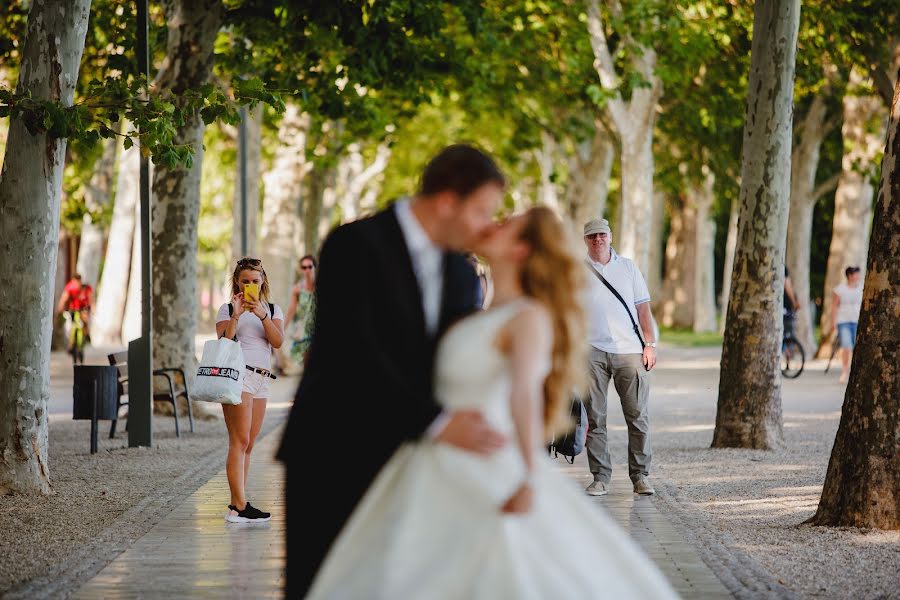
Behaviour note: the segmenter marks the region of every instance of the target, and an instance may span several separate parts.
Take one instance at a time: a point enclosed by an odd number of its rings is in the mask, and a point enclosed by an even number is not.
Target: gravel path
[[[95,574],[224,466],[227,436],[223,420],[195,421],[196,433],[187,432],[187,418],[182,423],[182,438],[175,438],[173,418],[161,417],[155,419],[154,448],[128,448],[124,419],[120,424],[116,439],[108,440],[109,422],[101,422],[99,452],[91,457],[89,453],[90,422],[52,415],[50,425],[50,450],[49,463],[53,493],[45,497],[0,496],[0,598],[61,598]],[[285,419],[296,382],[294,378],[278,378],[261,435],[265,435]],[[223,511],[228,499],[223,497]]]
[[[900,532],[812,527],[801,524],[815,513],[840,416],[844,387],[837,384],[837,373],[823,374],[824,363],[812,363],[798,380],[785,381],[783,397],[785,448],[776,451],[710,450],[715,417],[718,382],[718,349],[663,349],[660,370],[654,375],[651,413],[654,459],[653,474],[659,492],[656,505],[676,523],[730,590],[739,598],[818,598],[877,599],[900,598]],[[626,439],[620,409],[610,406],[611,439],[615,462],[624,461]]]

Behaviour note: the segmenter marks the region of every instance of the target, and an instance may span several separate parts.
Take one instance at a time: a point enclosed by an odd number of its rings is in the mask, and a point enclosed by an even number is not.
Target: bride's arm
[[[543,427],[544,383],[548,370],[552,347],[552,324],[547,310],[538,304],[532,304],[523,310],[504,327],[508,342],[507,346],[511,371],[511,411],[520,450],[528,472],[532,471],[538,450],[542,447]],[[524,512],[530,508],[530,492],[527,478],[521,489],[510,500],[504,510],[510,512]],[[516,506],[516,499],[521,494],[529,496],[523,500],[524,506]]]

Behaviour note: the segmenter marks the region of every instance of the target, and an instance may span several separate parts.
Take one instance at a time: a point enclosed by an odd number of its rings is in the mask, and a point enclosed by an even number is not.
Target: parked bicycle
[[[798,377],[803,371],[805,363],[805,352],[799,341],[794,334],[794,314],[786,312],[784,316],[784,328],[781,357],[782,373],[784,377],[793,379]]]

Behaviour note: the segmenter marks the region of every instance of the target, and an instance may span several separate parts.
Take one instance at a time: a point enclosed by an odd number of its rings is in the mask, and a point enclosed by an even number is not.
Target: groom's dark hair
[[[445,148],[430,161],[423,172],[418,195],[429,196],[446,191],[451,191],[464,198],[485,184],[493,182],[505,188],[505,178],[493,159],[485,153],[472,146],[464,144],[454,144]]]

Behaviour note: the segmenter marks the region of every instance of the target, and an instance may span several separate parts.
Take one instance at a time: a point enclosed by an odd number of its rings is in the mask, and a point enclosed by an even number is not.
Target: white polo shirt
[[[641,354],[643,350],[623,305],[585,264],[588,282],[587,314],[588,320],[588,341],[595,349],[616,354]],[[644,278],[637,266],[629,259],[620,256],[611,248],[611,260],[605,265],[588,260],[618,292],[626,302],[636,323],[640,326],[636,306],[650,301],[650,295]]]

